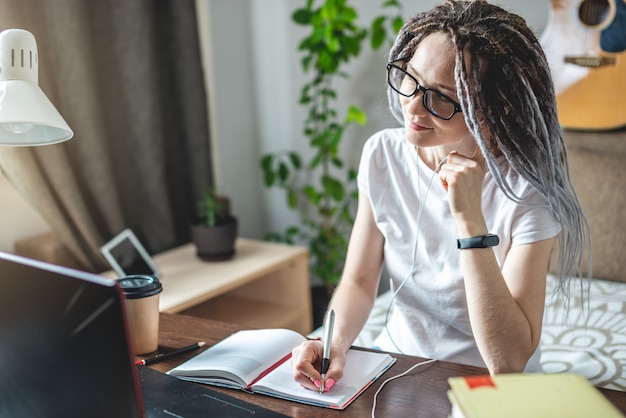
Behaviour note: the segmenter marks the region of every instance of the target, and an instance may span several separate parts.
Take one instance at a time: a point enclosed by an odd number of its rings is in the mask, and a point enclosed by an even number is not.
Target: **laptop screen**
[[[284,415],[189,382],[134,364],[134,357],[130,349],[122,292],[115,281],[91,274],[0,252],[0,417],[22,418],[43,417],[165,417],[179,416],[262,417],[284,417]]]
[[[126,326],[122,296],[114,281],[99,276],[0,252],[0,416],[22,417],[117,416],[131,417],[140,416],[143,409],[136,368],[132,364],[132,357]]]

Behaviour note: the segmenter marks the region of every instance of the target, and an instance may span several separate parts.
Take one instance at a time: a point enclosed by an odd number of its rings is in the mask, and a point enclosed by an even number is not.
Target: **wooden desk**
[[[447,379],[454,376],[487,374],[486,369],[446,362],[436,362],[418,368],[406,376],[388,383],[379,395],[377,400],[376,417],[409,417],[448,418],[451,407],[446,394],[449,387]],[[414,357],[393,354],[398,360],[394,366],[388,371],[344,411],[336,411],[273,398],[261,395],[251,395],[235,390],[212,387],[214,389],[235,397],[293,417],[370,417],[374,393],[384,380],[402,372],[423,359]],[[209,347],[243,327],[236,325],[188,316],[162,313],[160,327],[160,350],[167,351],[200,341],[206,341]],[[601,389],[602,393],[623,412],[626,413],[626,393],[611,390]],[[196,351],[150,366],[156,369],[165,372],[200,352]]]

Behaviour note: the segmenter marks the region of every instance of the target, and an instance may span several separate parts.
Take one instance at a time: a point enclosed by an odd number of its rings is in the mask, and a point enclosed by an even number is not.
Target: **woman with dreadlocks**
[[[330,363],[325,386],[326,391],[342,376],[346,352],[367,320],[377,293],[383,262],[389,274],[393,296],[384,330],[375,342],[382,350],[487,367],[491,373],[540,371],[539,352],[548,265],[553,245],[558,241],[561,289],[567,289],[567,278],[579,274],[589,229],[570,180],[565,147],[557,117],[555,97],[548,65],[537,39],[522,18],[483,0],[465,1],[449,0],[427,12],[417,14],[404,25],[392,47],[387,68],[389,104],[402,128],[384,130],[371,137],[364,146],[358,178],[360,197],[343,276],[328,308],[336,311]],[[322,342],[310,340],[292,350],[295,380],[312,390],[319,390]]]

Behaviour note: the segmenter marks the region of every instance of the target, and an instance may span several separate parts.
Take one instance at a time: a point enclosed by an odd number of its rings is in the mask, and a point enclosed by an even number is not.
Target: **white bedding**
[[[567,316],[564,308],[552,295],[556,280],[554,276],[549,275],[542,339],[542,366],[547,373],[572,372],[585,376],[593,385],[626,392],[626,283],[614,282],[597,279],[592,280],[590,288],[588,309],[583,309],[579,295],[572,295]],[[378,297],[373,310],[362,331],[355,342],[357,346],[370,347],[378,334],[382,331],[392,294],[387,291]],[[311,333],[311,337],[321,337],[323,331],[319,329]]]
[[[542,366],[547,373],[555,373],[568,371],[583,375],[596,386],[623,391],[626,391],[626,283],[595,279],[591,281],[588,307],[581,306],[581,297],[572,298],[568,316],[561,305],[553,302],[550,296],[546,299],[547,306],[544,315],[542,339]],[[553,289],[555,282],[555,277],[548,276],[548,290]]]

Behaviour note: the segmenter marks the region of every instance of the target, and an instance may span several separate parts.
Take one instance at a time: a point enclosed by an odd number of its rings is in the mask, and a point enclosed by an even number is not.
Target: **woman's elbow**
[[[495,356],[489,359],[484,359],[490,374],[492,375],[510,373],[522,373],[525,369],[534,351],[535,350],[530,351],[530,354],[526,353],[526,350],[516,352],[514,350],[505,356]]]

